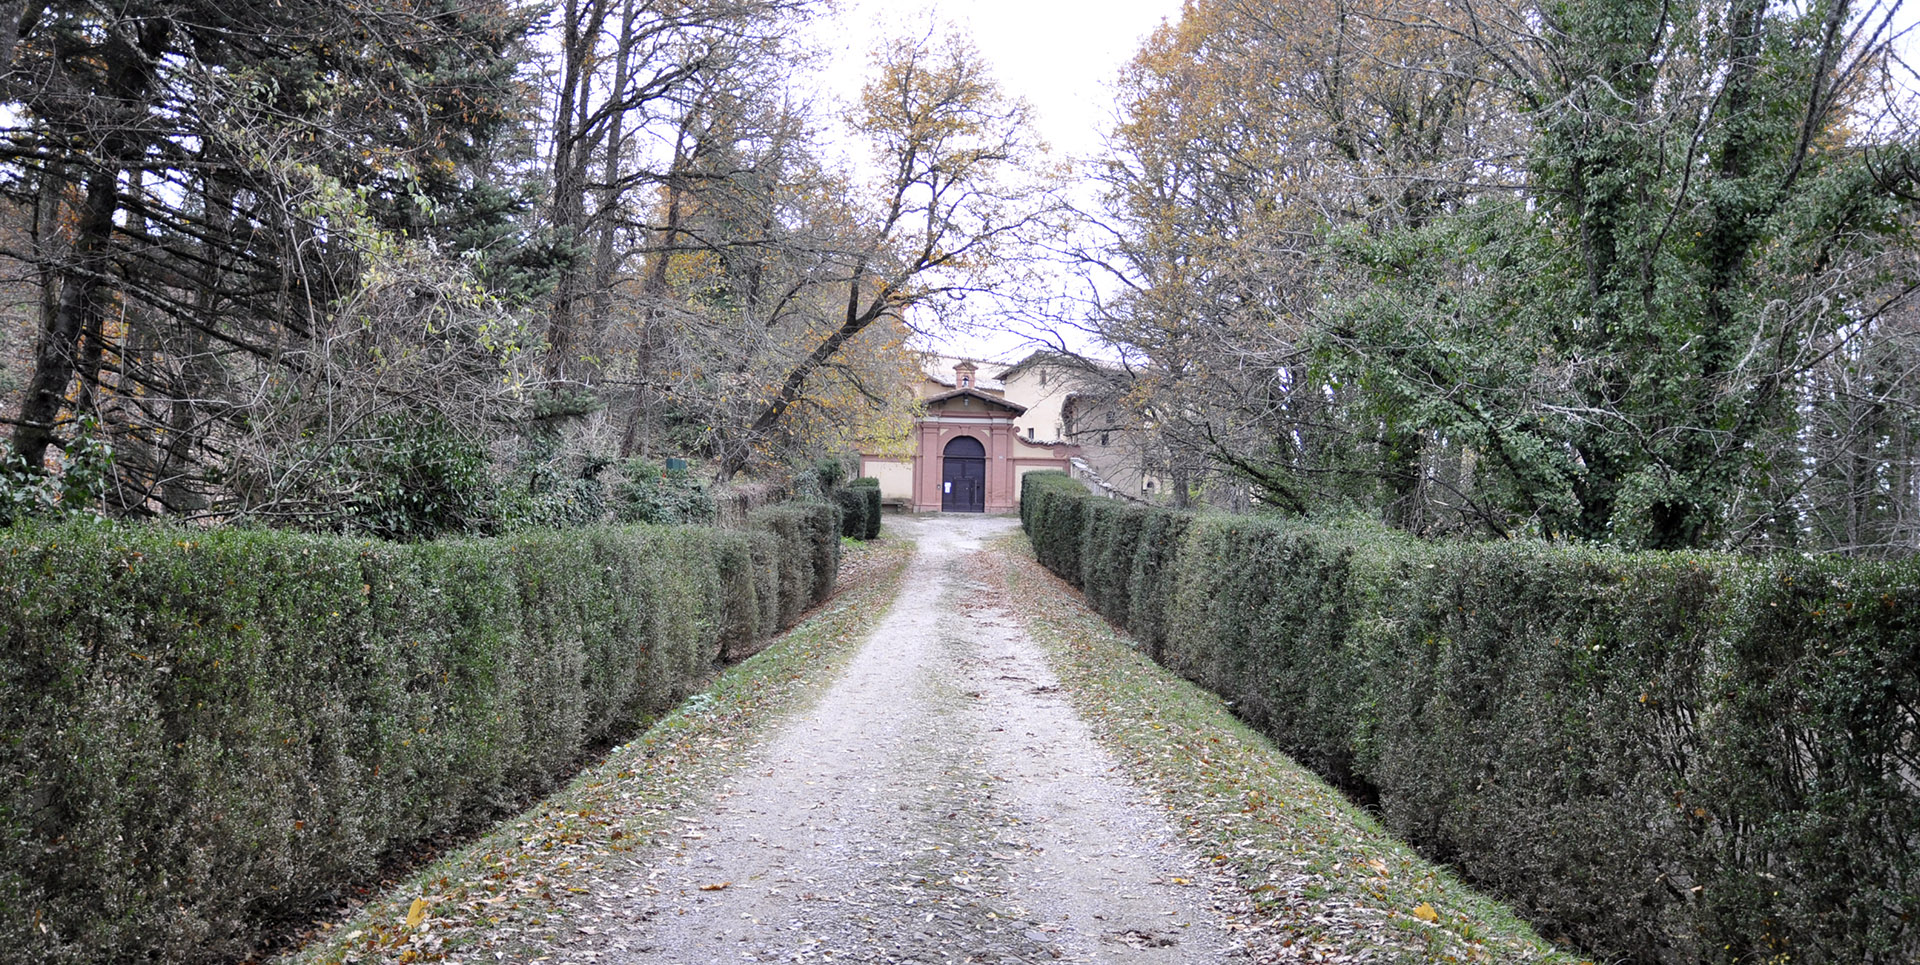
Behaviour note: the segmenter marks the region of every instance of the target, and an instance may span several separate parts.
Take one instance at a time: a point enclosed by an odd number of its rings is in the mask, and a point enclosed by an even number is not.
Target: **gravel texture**
[[[969,566],[969,555],[1018,525],[1007,516],[888,517],[887,527],[916,539],[919,547],[900,596],[844,674],[809,711],[790,719],[723,783],[706,811],[680,815],[669,843],[640,854],[630,878],[600,880],[594,890],[624,904],[581,954],[598,962],[664,963],[775,962],[1193,962],[1240,959],[1247,954],[1219,924],[1226,912],[1211,898],[1228,887],[1186,848],[1147,796],[1130,782],[1063,697],[1037,646]]]

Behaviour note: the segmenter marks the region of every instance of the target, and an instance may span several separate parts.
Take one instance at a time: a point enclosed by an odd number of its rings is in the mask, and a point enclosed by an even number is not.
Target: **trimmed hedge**
[[[231,961],[251,951],[261,924],[296,912],[371,874],[392,849],[512,809],[567,775],[588,748],[618,736],[682,698],[720,656],[769,636],[831,590],[839,549],[832,507],[819,504],[759,511],[769,529],[597,528],[492,539],[396,544],[275,532],[94,525],[21,525],[0,534],[0,595],[4,595],[6,644],[0,651],[0,939],[10,962]]]
[[[1549,933],[1602,958],[1652,962],[1909,963],[1920,960],[1920,561],[1885,563],[1615,551],[1539,543],[1429,544],[1367,525],[1328,526],[1139,509],[1052,482],[1027,487],[1021,510],[1041,562],[1085,590],[1091,604],[1131,629],[1156,659],[1217,692],[1285,749],[1376,806],[1388,827],[1516,904]]]
[[[857,477],[849,482],[848,488],[862,494],[866,500],[865,526],[864,533],[856,535],[856,538],[869,541],[877,538],[880,532],[882,521],[882,499],[879,480],[874,477]]]
[[[870,487],[847,487],[834,490],[833,495],[842,515],[841,536],[864,541],[876,538],[879,530],[881,507],[879,489]]]
[[[1036,554],[1042,564],[1079,585],[1082,578],[1079,562],[1083,513],[1081,507],[1088,492],[1085,486],[1062,472],[1048,470],[1026,473],[1021,480],[1020,511],[1023,525],[1032,539]]]

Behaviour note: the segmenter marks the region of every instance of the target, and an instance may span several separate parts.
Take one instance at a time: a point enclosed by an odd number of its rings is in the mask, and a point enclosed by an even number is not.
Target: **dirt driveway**
[[[1246,955],[1218,925],[1209,874],[1068,705],[1039,651],[1006,607],[970,574],[969,555],[1018,524],[1008,517],[940,516],[888,519],[890,529],[916,539],[919,547],[898,600],[845,672],[812,709],[791,719],[736,771],[706,813],[684,817],[671,845],[642,856],[639,882],[603,881],[607,890],[628,895],[623,925],[598,936],[600,962],[1120,962],[1200,962]]]

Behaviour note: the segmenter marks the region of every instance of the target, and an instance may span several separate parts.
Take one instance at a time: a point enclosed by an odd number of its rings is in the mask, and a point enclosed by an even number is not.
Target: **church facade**
[[[914,427],[914,452],[908,459],[869,453],[862,455],[862,474],[879,479],[883,500],[920,512],[1005,512],[1017,509],[1020,478],[1035,470],[1070,471],[1080,447],[1060,440],[1057,425],[1042,439],[1043,428],[1027,417],[1036,403],[1045,415],[1045,397],[1023,401],[1009,398],[1008,388],[1019,380],[981,379],[976,364],[963,360],[952,367],[952,381],[930,374],[920,393],[925,412]]]

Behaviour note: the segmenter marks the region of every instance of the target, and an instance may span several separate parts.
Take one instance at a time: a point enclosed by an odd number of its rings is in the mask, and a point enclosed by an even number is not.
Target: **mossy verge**
[[[1075,706],[1136,780],[1155,794],[1194,847],[1234,874],[1248,895],[1249,919],[1232,927],[1271,933],[1275,944],[1292,946],[1311,961],[1370,952],[1376,961],[1582,963],[1541,938],[1506,905],[1480,894],[1390,835],[1357,806],[1233,716],[1221,699],[1156,665],[1087,606],[1079,594],[1037,565],[1026,536],[1015,534],[994,546],[992,574],[1003,582],[1029,634],[1042,646]]]
[[[841,593],[763,652],[729,669],[638,737],[616,748],[562,790],[465,848],[444,856],[338,923],[321,923],[309,945],[278,960],[285,965],[493,961],[497,952],[514,961],[551,955],[593,933],[579,924],[596,911],[594,884],[631,869],[634,855],[669,831],[678,815],[703,802],[725,772],[771,725],[810,704],[839,673],[893,601],[914,546],[910,542],[886,540],[848,549],[845,564],[873,575]]]

